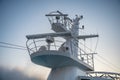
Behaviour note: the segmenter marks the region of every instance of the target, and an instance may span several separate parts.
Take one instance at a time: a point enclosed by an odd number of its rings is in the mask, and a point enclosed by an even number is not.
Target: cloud
[[[0,80],[41,80],[34,77],[30,77],[26,75],[21,71],[17,69],[14,69],[10,70],[6,68],[0,67]]]

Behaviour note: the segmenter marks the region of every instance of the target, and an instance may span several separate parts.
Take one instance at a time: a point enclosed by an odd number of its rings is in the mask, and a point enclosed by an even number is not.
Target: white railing
[[[50,46],[50,49],[49,50],[59,50],[60,47],[63,42],[64,41],[55,40],[55,42],[50,44],[50,45],[47,44],[45,40],[43,39],[39,39],[41,40],[29,40],[26,42],[26,46],[30,55],[38,51],[40,51],[40,49],[41,49],[45,50],[43,49],[48,50],[48,45],[49,46]],[[57,45],[56,46],[56,44],[57,44]]]
[[[99,77],[109,79],[116,80],[120,80],[120,73],[107,72],[95,72],[91,71],[93,72],[86,72],[87,74],[87,76],[92,77]]]
[[[33,40],[35,39],[31,40],[31,39],[27,41],[26,44],[29,54],[30,55],[35,53],[36,52],[44,50],[54,50],[59,51],[59,49],[64,42],[59,40],[55,40],[54,42],[49,45],[47,43],[45,40],[46,39],[37,39]],[[82,61],[94,68],[94,62],[93,57],[94,53],[89,53],[85,52],[82,48],[78,47],[78,54],[77,58]],[[75,56],[76,57],[74,54],[74,53],[72,53],[74,57]],[[50,49],[47,48],[50,47]]]
[[[95,53],[89,53],[83,50],[82,48],[78,47],[78,58],[89,65],[94,68],[94,54],[97,54]]]

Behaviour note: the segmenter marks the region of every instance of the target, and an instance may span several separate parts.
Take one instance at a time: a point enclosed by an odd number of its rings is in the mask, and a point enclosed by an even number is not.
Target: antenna
[[[51,68],[52,69],[50,74],[49,75],[48,80],[86,80],[93,80],[90,76],[84,76],[88,74],[90,75],[93,73],[94,69],[94,54],[97,54],[95,53],[89,53],[81,48],[78,44],[81,39],[85,40],[86,39],[99,37],[99,35],[97,34],[85,35],[79,34],[79,29],[84,29],[84,25],[83,24],[81,28],[79,28],[80,20],[84,19],[83,18],[82,14],[81,16],[76,15],[74,19],[69,18],[68,15],[69,14],[65,14],[59,11],[54,11],[47,14],[46,15],[51,24],[51,28],[54,32],[55,33],[38,34],[28,35],[26,36],[28,40],[26,43],[27,44],[27,48],[31,58],[32,62],[36,64]],[[110,80],[108,79],[104,79],[103,77],[99,77],[97,76],[94,80]],[[64,42],[56,40],[56,38],[60,38],[59,37],[65,40]],[[113,72],[110,76],[113,77]],[[99,74],[99,72],[94,73],[97,74]],[[103,73],[102,73],[103,75],[107,73]],[[56,42],[57,44],[57,45],[55,44]],[[106,74],[108,74],[109,75],[109,73]]]

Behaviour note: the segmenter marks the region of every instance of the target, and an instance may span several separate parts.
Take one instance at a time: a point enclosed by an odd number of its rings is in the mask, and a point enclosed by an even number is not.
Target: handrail
[[[30,55],[40,50],[40,47],[41,49],[43,45],[45,48],[45,50],[48,50],[48,44],[47,43],[44,44],[45,41],[46,43],[45,38],[43,41],[43,39],[35,40],[30,40],[28,39],[26,43],[26,44],[28,51],[29,55]],[[89,53],[89,54],[83,50],[83,49],[73,43],[71,43],[75,45],[74,46],[78,47],[78,53],[81,53],[76,56],[79,60],[81,60],[89,65],[94,68],[93,54],[95,53]],[[50,44],[50,50],[58,50],[59,52],[59,49],[64,42],[59,40],[55,40],[54,42]],[[71,51],[73,54],[73,56],[75,56],[73,52]],[[54,43],[59,43],[57,45]]]
[[[75,45],[74,46],[78,47],[78,53],[81,53],[78,55],[81,59],[79,60],[81,60],[94,68],[94,62],[93,58],[94,54],[97,54],[95,53],[89,53],[89,54],[81,48],[73,43],[73,42],[71,43]],[[88,57],[92,56],[91,57],[91,58]],[[85,58],[86,56],[86,60]],[[78,59],[79,59],[79,58],[78,57]]]
[[[32,45],[34,42],[32,40],[31,44],[30,42],[28,46]],[[35,41],[35,42],[44,41],[46,40],[39,40]]]
[[[47,48],[48,45],[47,44],[42,45],[41,43],[46,40],[38,40],[37,41],[35,40],[33,41],[33,40],[30,40],[29,39],[26,41],[26,46],[28,50],[29,55],[31,55],[33,53],[40,50],[39,49],[41,46],[45,46]],[[53,49],[53,50],[57,50],[63,42],[59,40],[55,40],[55,42],[59,42],[60,43],[60,45],[56,45],[55,43],[53,45],[51,44],[50,46],[51,46],[51,51]],[[32,42],[29,43],[29,41],[32,41]],[[38,43],[38,44],[37,43]],[[40,43],[40,44],[39,43]],[[39,45],[38,45],[39,44]]]
[[[86,72],[87,76],[93,77],[97,77],[110,78],[113,80],[120,80],[120,73],[109,72],[105,72],[95,71],[88,71]]]

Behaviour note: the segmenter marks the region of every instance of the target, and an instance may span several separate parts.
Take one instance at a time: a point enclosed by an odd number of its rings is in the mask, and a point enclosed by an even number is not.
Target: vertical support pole
[[[28,40],[26,42],[26,46],[29,54],[30,56],[30,50],[27,44]]]
[[[84,52],[86,52],[86,43],[84,38]]]
[[[37,52],[37,47],[34,39],[33,40],[35,47],[35,48]]]
[[[79,48],[80,50],[80,56],[82,59],[82,52],[81,48]],[[78,43],[78,45],[79,45],[79,44]]]
[[[71,29],[72,35],[74,39],[72,39],[72,40],[74,44],[72,44],[73,51],[75,56],[78,57],[78,42],[75,41],[78,40],[77,37],[79,34],[79,21],[80,19],[77,15],[76,17],[73,21],[72,20],[73,24]]]
[[[72,41],[73,40],[70,40],[71,44],[70,42],[70,47],[72,55],[74,56],[72,44],[73,44]]]
[[[94,54],[92,54],[92,64],[94,70]]]
[[[50,43],[48,43],[48,50],[50,50]]]
[[[89,64],[89,62],[88,55],[90,54],[87,54],[87,64]]]
[[[55,49],[57,50],[56,43],[54,42]]]

